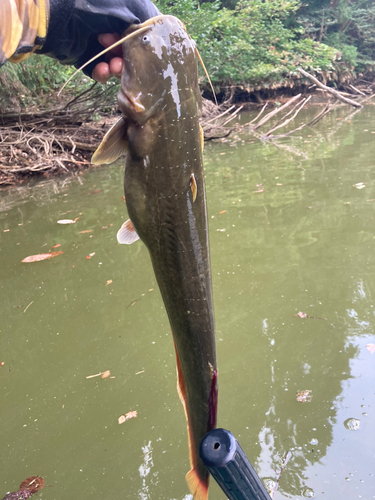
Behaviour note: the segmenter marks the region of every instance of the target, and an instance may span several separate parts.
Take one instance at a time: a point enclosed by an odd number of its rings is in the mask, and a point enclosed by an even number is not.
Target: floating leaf
[[[57,248],[61,246],[61,244],[57,244],[53,246],[52,249]]]
[[[24,263],[28,263],[41,261],[49,259],[62,254],[65,252],[61,251],[56,251],[58,252],[53,252],[35,255],[32,255],[25,258],[20,262]]]
[[[33,494],[44,487],[45,483],[43,477],[39,476],[31,476],[26,479],[20,484],[20,490],[30,490],[30,493]],[[16,497],[19,498],[24,497],[20,495]],[[27,499],[29,497],[25,495]],[[19,493],[21,492],[16,492]]]
[[[89,233],[93,231],[91,229],[89,230],[84,230],[79,232],[79,234]]]
[[[227,212],[227,210],[222,210],[224,211],[219,212],[219,214],[222,214]]]
[[[107,286],[113,282],[111,279],[109,280],[107,280],[106,285]]]
[[[296,397],[297,401],[300,402],[311,402],[312,398],[311,390],[305,390],[297,392]]]
[[[60,224],[73,224],[77,221],[70,219],[61,219],[63,220],[58,220],[57,223]]]
[[[373,353],[374,355],[375,349],[375,345],[374,343],[370,343],[366,345],[366,347],[372,355]]]
[[[90,253],[87,257],[86,255],[86,259],[88,259],[88,260],[92,258],[95,254],[95,252],[92,253]]]
[[[109,377],[110,375],[110,370],[106,370],[108,371],[104,371],[101,375],[101,378],[104,379]]]
[[[264,192],[264,189],[260,189],[256,191],[253,191],[254,195],[256,193],[260,193]]]
[[[118,423],[121,424],[125,422],[125,421],[130,419],[133,418],[137,417],[137,411],[131,411],[125,414],[126,415],[121,415],[118,419]]]

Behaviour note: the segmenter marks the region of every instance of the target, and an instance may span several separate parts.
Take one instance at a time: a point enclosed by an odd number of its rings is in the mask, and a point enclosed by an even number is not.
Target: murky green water
[[[277,480],[285,453],[293,453],[283,473],[275,499],[289,498],[352,499],[375,499],[375,394],[375,358],[365,346],[375,342],[373,297],[375,293],[375,107],[369,104],[360,112],[346,120],[347,107],[337,110],[311,130],[303,129],[299,138],[281,140],[278,147],[263,144],[243,135],[223,144],[208,144],[204,155],[210,222],[211,257],[216,317],[220,386],[218,423],[235,434],[261,477],[269,483]],[[41,181],[31,189],[23,187],[0,193],[0,319],[0,398],[0,497],[13,490],[29,475],[42,475],[48,485],[38,496],[49,500],[131,498],[145,500],[189,498],[184,476],[189,468],[184,414],[176,392],[175,360],[170,330],[145,247],[139,242],[127,247],[116,244],[116,231],[127,217],[122,188],[123,166],[97,169],[69,180]],[[49,251],[56,245],[65,253],[48,261],[22,265],[25,256]],[[311,390],[312,402],[297,402],[296,392]],[[118,417],[130,411],[138,411],[138,416],[119,426]],[[209,490],[211,500],[225,498],[216,485]],[[56,220],[79,217],[74,225],[59,225]],[[85,378],[110,369],[112,378]],[[350,430],[350,418],[360,421],[358,430]],[[296,313],[304,312],[310,317],[301,319]],[[364,182],[363,190],[352,186]]]

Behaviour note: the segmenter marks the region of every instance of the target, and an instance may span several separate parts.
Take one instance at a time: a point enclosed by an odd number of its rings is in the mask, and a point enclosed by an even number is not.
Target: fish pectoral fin
[[[197,191],[198,189],[196,179],[194,173],[192,173],[190,177],[190,187],[192,192],[193,198],[193,203],[196,199],[197,195]]]
[[[128,145],[127,134],[127,122],[122,116],[109,130],[105,135],[101,143],[91,158],[91,163],[96,165],[112,163],[121,156],[126,153]]]
[[[117,235],[117,239],[120,244],[128,244],[128,245],[133,243],[139,239],[139,237],[130,219],[128,219],[122,226],[118,232]]]

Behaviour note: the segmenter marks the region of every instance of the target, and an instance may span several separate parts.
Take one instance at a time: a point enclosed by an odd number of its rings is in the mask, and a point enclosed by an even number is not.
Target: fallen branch
[[[257,130],[258,128],[262,126],[268,121],[280,112],[284,110],[284,109],[288,107],[300,98],[301,94],[298,94],[292,98],[286,103],[280,107],[269,113],[252,128],[253,130]]]
[[[232,106],[222,113],[207,121],[205,121],[202,123],[202,127],[203,127],[227,114],[229,112],[234,108],[235,108],[235,105],[232,105]]]
[[[346,104],[349,104],[355,107],[362,108],[362,104],[359,103],[353,100],[349,99],[345,97],[339,92],[323,84],[316,78],[301,68],[298,68],[298,71],[303,75],[308,78],[319,87],[324,90],[330,93]]]
[[[367,97],[367,95],[363,92],[357,88],[350,84],[348,85],[357,93],[365,97]]]
[[[336,99],[333,103],[332,105],[331,102],[326,103],[326,105],[323,110],[314,117],[311,121],[306,124],[308,126],[312,126],[319,122],[323,117],[324,116],[331,111],[336,104],[338,100]]]
[[[310,95],[307,99],[305,98],[300,102],[296,104],[292,110],[281,120],[263,136],[262,139],[266,138],[274,131],[285,126],[293,120],[297,116],[299,112],[311,98],[311,96]],[[284,121],[281,121],[283,120],[293,112],[296,108],[298,108],[297,110],[292,117]]]
[[[243,105],[236,109],[229,118],[222,124],[222,128],[223,127],[228,123],[242,110],[244,106]]]

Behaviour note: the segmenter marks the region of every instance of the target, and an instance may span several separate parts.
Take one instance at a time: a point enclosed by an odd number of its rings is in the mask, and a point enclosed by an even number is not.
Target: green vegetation
[[[298,0],[228,0],[199,3],[199,0],[157,0],[157,4],[162,12],[176,15],[185,22],[201,53],[214,83],[221,85],[240,85],[251,88],[270,87],[286,83],[296,77],[296,67],[300,66],[310,72],[325,72],[329,79],[329,72],[334,70],[334,75],[350,72],[353,77],[358,73],[372,68],[375,64],[375,2],[371,0],[309,0],[302,2]]]
[[[186,25],[189,32],[196,42],[213,82],[220,85],[241,85],[248,88],[273,86],[297,75],[296,67],[300,66],[309,71],[317,72],[333,69],[336,49],[303,37],[305,29],[294,20],[300,5],[299,0],[240,0],[232,10],[221,6],[220,1],[198,4],[197,0],[158,0],[157,5],[163,13],[169,13],[181,18]]]
[[[355,71],[364,71],[375,65],[375,2],[371,0],[311,0],[304,3],[298,11],[296,20],[304,29],[305,36],[334,47],[340,51],[341,60],[339,64],[348,66]]]
[[[43,56],[32,55],[22,63],[18,64],[8,63],[0,69],[0,110],[3,112],[7,110],[18,111],[22,108],[36,105],[43,106],[45,99],[50,101],[51,91],[58,91],[74,71],[75,68],[63,66],[57,61],[47,57]],[[81,91],[93,83],[89,78],[82,74],[71,82],[69,88],[73,92],[77,90]]]
[[[201,2],[197,0],[154,0],[162,13],[176,15],[185,23],[189,32],[196,42],[214,84],[222,89],[235,86],[248,90],[293,85],[299,75],[296,68],[301,67],[310,72],[324,74],[326,79],[338,80],[344,76],[353,78],[360,73],[371,72],[375,64],[375,0],[274,0],[220,0]],[[53,90],[60,88],[75,68],[68,68],[46,57],[32,56],[28,61],[18,65],[8,64],[0,70],[0,109],[28,105],[39,102]],[[83,75],[70,84],[70,89],[83,88],[89,84],[89,79]],[[23,99],[20,105],[19,96]]]

